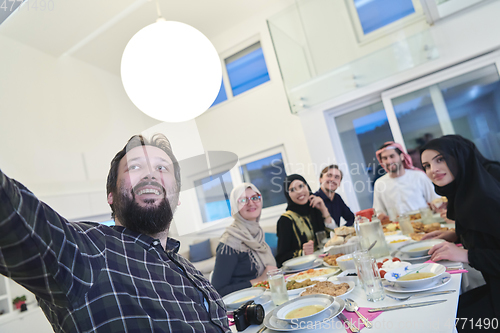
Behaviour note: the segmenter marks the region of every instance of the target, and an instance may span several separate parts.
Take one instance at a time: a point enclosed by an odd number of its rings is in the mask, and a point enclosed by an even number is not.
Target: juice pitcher
[[[360,216],[356,217],[354,225],[356,232],[360,239],[360,245],[362,249],[366,250],[373,242],[377,241],[374,247],[370,250],[370,254],[375,258],[378,258],[386,256],[390,254],[389,248],[385,240],[385,236],[382,228],[381,221],[374,215],[371,220],[371,221],[364,217]]]

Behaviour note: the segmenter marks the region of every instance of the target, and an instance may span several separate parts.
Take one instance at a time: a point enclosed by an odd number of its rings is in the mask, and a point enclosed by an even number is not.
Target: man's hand
[[[433,246],[428,252],[431,256],[431,261],[438,261],[443,260],[456,261],[465,263],[469,263],[468,260],[468,250],[457,247],[454,243],[444,242]]]
[[[379,213],[377,216],[377,218],[381,221],[387,219],[389,219],[389,216],[384,213]]]
[[[455,242],[458,238],[455,232],[455,231],[442,230],[439,230],[431,232],[423,236],[421,240],[432,239],[443,239],[449,242]]]
[[[314,242],[315,241],[311,240],[306,243],[303,244],[303,251],[304,255],[309,255],[314,253]]]

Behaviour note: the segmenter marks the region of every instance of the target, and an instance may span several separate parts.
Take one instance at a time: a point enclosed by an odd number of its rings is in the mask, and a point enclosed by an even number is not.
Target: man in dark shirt
[[[338,227],[339,227],[341,222],[339,218],[343,217],[346,221],[346,226],[353,226],[355,216],[343,200],[339,194],[335,193],[336,190],[340,185],[343,176],[342,172],[337,165],[332,164],[326,167],[321,171],[320,178],[320,189],[314,194],[322,198],[331,216]]]
[[[225,308],[220,296],[199,271],[177,253],[180,245],[178,241],[168,237],[168,232],[179,197],[180,183],[180,170],[167,138],[158,134],[148,140],[140,136],[134,136],[112,161],[107,184],[108,199],[116,225],[112,227],[90,222],[69,222],[37,198],[21,184],[0,172],[0,273],[11,278],[37,295],[41,307],[56,332],[230,332]]]

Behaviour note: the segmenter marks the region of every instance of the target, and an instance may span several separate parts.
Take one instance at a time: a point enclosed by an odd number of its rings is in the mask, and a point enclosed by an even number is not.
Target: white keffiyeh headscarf
[[[260,195],[260,191],[252,183],[243,183],[232,190],[230,197],[231,213],[235,221],[229,226],[221,237],[220,242],[224,244],[222,249],[223,253],[228,250],[226,246],[228,246],[239,252],[248,252],[252,265],[256,267],[259,277],[264,271],[267,266],[276,266],[276,262],[271,250],[265,240],[264,233],[259,223],[260,216],[254,221],[245,220],[239,213],[238,199],[245,194],[246,189],[250,188]]]

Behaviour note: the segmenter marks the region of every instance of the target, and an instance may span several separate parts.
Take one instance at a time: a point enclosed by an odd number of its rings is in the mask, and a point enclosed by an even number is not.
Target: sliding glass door
[[[446,80],[429,84],[426,87],[407,92],[404,88],[412,89],[412,84],[382,94],[386,110],[394,112],[406,149],[416,157],[418,162],[419,149],[423,144],[431,139],[450,134],[459,134],[472,141],[477,145],[479,150],[488,158],[500,161],[500,77],[497,65],[492,63]],[[425,80],[420,83],[425,84]]]
[[[347,196],[357,201],[353,206],[360,209],[372,207],[373,187],[360,185],[372,182],[383,173],[375,158],[375,150],[386,141],[393,140],[403,145],[412,157],[415,166],[420,167],[420,147],[431,139],[450,134],[458,134],[473,141],[481,152],[489,159],[500,160],[500,53],[495,53],[455,66],[381,93],[381,97],[361,106],[358,101],[350,107],[343,107],[329,112],[333,118],[332,141],[339,160],[347,164],[349,175],[346,188]]]

